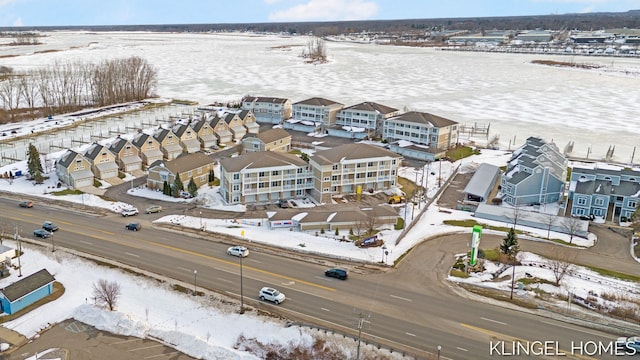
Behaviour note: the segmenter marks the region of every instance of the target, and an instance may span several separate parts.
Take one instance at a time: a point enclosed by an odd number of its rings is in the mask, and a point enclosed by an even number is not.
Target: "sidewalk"
[[[0,325],[0,342],[9,344],[10,346],[7,351],[0,352],[0,355],[4,355],[12,353],[16,349],[29,341],[26,337],[19,333]]]

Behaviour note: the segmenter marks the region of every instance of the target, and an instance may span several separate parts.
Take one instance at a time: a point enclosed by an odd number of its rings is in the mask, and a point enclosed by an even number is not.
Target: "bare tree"
[[[556,221],[557,217],[557,215],[553,214],[545,214],[543,219],[543,223],[548,226],[547,227],[548,232],[547,235],[547,239],[551,238],[550,237],[550,230],[553,225]]]
[[[319,37],[312,37],[307,44],[307,48],[302,51],[302,57],[310,59],[310,62],[322,62],[322,63],[326,62],[326,48],[324,40]]]
[[[510,216],[508,217],[512,220],[514,229],[517,225],[517,222],[520,217],[521,217],[523,212],[520,206],[518,205],[517,205],[512,208],[512,212]]]
[[[35,77],[37,73],[34,71],[31,71],[21,74],[20,79],[21,84],[20,89],[24,102],[30,113],[31,119],[35,119],[36,110],[36,104],[38,97],[38,89],[37,85],[35,81]]]
[[[93,294],[96,301],[101,304],[107,305],[110,311],[114,310],[117,304],[118,297],[121,295],[121,290],[120,285],[116,282],[110,282],[104,279],[99,279],[98,282],[93,284]]]
[[[578,218],[574,217],[566,217],[563,221],[563,227],[567,232],[570,236],[570,245],[572,242],[573,238],[578,232],[580,228],[582,220]]]
[[[556,286],[560,286],[560,283],[567,274],[571,274],[573,270],[573,262],[575,258],[575,255],[572,255],[566,248],[561,250],[557,251],[557,258],[548,260],[548,264],[554,276]]]
[[[20,83],[17,75],[9,75],[2,81],[0,81],[0,100],[4,108],[8,110],[10,117],[11,121],[14,121],[15,117],[15,112],[14,110],[18,109],[20,103],[21,93],[19,87]]]

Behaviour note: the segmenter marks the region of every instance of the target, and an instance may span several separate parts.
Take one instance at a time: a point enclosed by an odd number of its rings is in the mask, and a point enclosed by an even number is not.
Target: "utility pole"
[[[18,228],[16,224],[14,227],[14,239],[17,243],[18,251],[18,265],[19,273],[18,277],[22,277],[21,264],[21,255],[22,251],[21,250],[21,246],[20,239],[18,235]]]
[[[362,330],[364,326],[365,320],[365,315],[361,312],[357,314],[358,319],[357,324],[358,333],[357,338],[357,343],[356,360],[359,360],[360,356],[360,350],[361,340]]]

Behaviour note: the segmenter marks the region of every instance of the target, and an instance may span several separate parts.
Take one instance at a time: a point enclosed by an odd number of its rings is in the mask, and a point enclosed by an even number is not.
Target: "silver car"
[[[270,301],[276,304],[277,305],[283,302],[286,298],[284,294],[273,288],[267,287],[263,287],[260,291],[259,296],[260,300],[265,301],[265,300]]]
[[[242,246],[233,246],[229,248],[228,247],[227,253],[228,255],[240,257],[246,257],[249,255],[249,251],[246,247]]]

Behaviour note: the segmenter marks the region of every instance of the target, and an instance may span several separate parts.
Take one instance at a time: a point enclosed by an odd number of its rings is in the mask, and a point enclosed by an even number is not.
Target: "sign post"
[[[482,226],[476,224],[473,228],[472,232],[471,253],[469,264],[472,266],[475,266],[477,262],[477,258],[478,250],[482,233]]]

